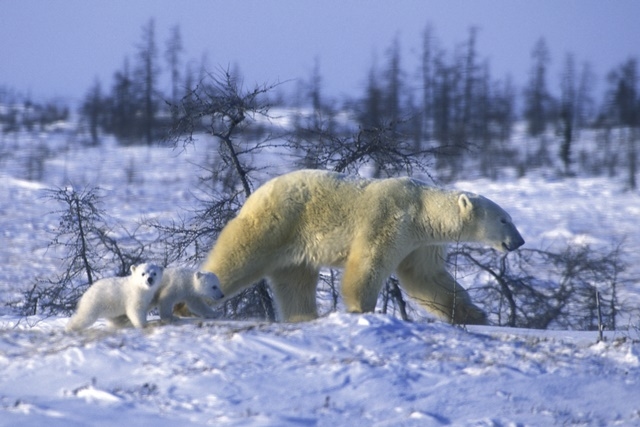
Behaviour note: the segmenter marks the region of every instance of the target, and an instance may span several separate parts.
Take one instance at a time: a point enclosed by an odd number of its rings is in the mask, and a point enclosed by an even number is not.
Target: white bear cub
[[[197,271],[184,268],[167,268],[164,272],[161,284],[150,306],[158,306],[161,320],[166,321],[173,321],[177,319],[173,314],[174,305],[180,302],[184,302],[189,310],[196,315],[207,318],[213,317],[215,313],[207,304],[203,299],[210,299],[217,300],[223,298],[224,296],[220,288],[220,283],[217,276],[213,273]]]
[[[122,320],[126,317],[135,327],[140,328],[146,326],[146,318],[151,302],[159,287],[163,276],[163,269],[155,264],[145,263],[135,266],[131,266],[131,275],[124,277],[113,277],[101,279],[92,284],[83,295],[78,303],[76,312],[71,318],[66,327],[69,332],[86,328],[92,324],[99,318],[107,318],[113,327],[122,325]]]

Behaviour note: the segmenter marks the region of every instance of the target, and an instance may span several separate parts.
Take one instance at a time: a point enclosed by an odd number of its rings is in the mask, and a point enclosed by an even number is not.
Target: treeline
[[[564,175],[579,173],[612,175],[628,170],[628,187],[635,188],[638,130],[640,126],[640,105],[637,58],[629,58],[606,75],[604,93],[596,96],[593,90],[598,80],[587,61],[581,62],[570,52],[562,59],[562,77],[560,87],[552,88],[549,82],[550,50],[543,38],[532,47],[530,73],[525,87],[516,87],[509,77],[493,77],[489,60],[478,51],[478,31],[471,27],[464,42],[448,50],[440,44],[433,29],[427,25],[421,36],[419,69],[408,70],[403,67],[402,49],[397,38],[391,42],[380,65],[373,65],[366,75],[366,88],[360,96],[339,101],[329,98],[324,94],[319,63],[311,74],[293,87],[295,95],[269,94],[271,107],[277,105],[310,108],[313,113],[295,121],[296,129],[287,129],[296,139],[320,133],[353,134],[353,127],[364,130],[389,129],[410,139],[416,150],[438,150],[436,167],[441,180],[452,179],[469,164],[483,176],[494,178],[504,165],[514,167],[522,176],[529,168],[550,167]],[[113,134],[121,144],[151,144],[162,138],[175,123],[177,109],[184,97],[191,96],[208,74],[205,63],[195,70],[194,61],[185,61],[180,27],[173,27],[167,40],[160,46],[157,41],[154,20],[144,25],[133,55],[125,57],[122,67],[114,72],[112,81],[106,88],[98,81],[88,90],[80,106],[79,113],[91,144],[98,144],[102,134]],[[61,119],[69,110],[58,106],[52,113],[47,105],[35,121],[29,100],[20,105],[1,99],[0,121],[5,133]],[[591,145],[578,143],[584,130],[594,131]],[[349,115],[350,126],[345,126],[340,118]],[[515,132],[518,123],[524,124],[526,129]],[[239,69],[231,73],[240,77]]]
[[[636,188],[635,178],[637,158],[638,130],[640,126],[640,103],[637,58],[630,58],[607,74],[604,94],[597,97],[593,90],[597,80],[588,61],[579,63],[573,54],[567,53],[563,60],[560,86],[554,90],[549,83],[550,51],[544,39],[540,39],[531,50],[531,64],[527,84],[521,88],[515,87],[510,78],[493,78],[489,62],[477,50],[477,31],[472,27],[465,42],[448,51],[439,44],[431,28],[427,27],[423,34],[419,70],[403,70],[399,41],[393,41],[386,52],[386,62],[369,70],[366,89],[361,98],[347,102],[343,110],[354,112],[359,126],[365,129],[389,126],[409,137],[422,149],[437,149],[441,155],[437,157],[438,176],[442,179],[454,179],[459,172],[471,167],[485,177],[497,178],[496,174],[506,166],[515,167],[521,176],[530,168],[547,167],[562,175],[572,175],[578,173],[615,175],[624,167],[628,172],[628,187]],[[320,76],[317,71],[309,80],[309,98],[315,111],[331,114],[330,102],[322,103]],[[582,138],[584,130],[592,133],[588,138]]]
[[[70,113],[69,107],[64,103],[60,101],[50,101],[42,103],[38,103],[33,101],[28,97],[23,96],[8,88],[4,87],[0,87],[0,129],[2,134],[8,134],[24,130],[29,132],[34,131],[43,131],[48,130],[51,126],[61,122],[65,122],[69,119]]]

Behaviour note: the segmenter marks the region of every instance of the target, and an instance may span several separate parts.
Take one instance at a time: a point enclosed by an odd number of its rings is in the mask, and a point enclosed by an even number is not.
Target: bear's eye
[[[507,224],[508,222],[505,218],[501,218],[500,222],[502,223],[500,224]]]

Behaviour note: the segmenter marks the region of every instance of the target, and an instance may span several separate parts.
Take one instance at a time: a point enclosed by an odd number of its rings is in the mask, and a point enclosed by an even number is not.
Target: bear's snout
[[[154,279],[153,277],[148,277],[147,280],[148,285],[151,286],[153,285]]]
[[[513,238],[511,238],[501,244],[506,251],[513,251],[524,245],[525,241],[519,233]]]

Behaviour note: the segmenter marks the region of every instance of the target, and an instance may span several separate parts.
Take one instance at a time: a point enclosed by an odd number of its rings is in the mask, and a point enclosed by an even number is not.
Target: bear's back
[[[288,255],[290,259],[305,259],[313,265],[341,266],[345,262],[356,236],[363,233],[365,229],[380,231],[378,225],[388,223],[384,216],[398,217],[406,214],[415,214],[418,209],[422,184],[409,178],[367,179],[349,176],[333,172],[313,170],[302,170],[281,176],[270,181],[256,191],[245,205],[246,215],[255,215],[256,210],[265,216],[276,215],[286,220],[273,222],[282,226],[291,236]]]
[[[89,288],[84,294],[89,298],[99,298],[107,300],[121,300],[124,298],[125,288],[128,283],[131,276],[124,277],[109,277],[98,280],[92,285]]]
[[[157,304],[161,298],[166,298],[174,294],[178,295],[186,292],[190,292],[193,286],[193,276],[194,272],[192,270],[185,268],[173,267],[171,268],[166,268],[163,273],[162,280],[156,292],[152,301],[152,304]]]

